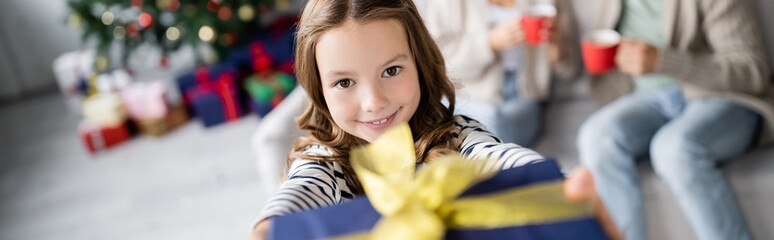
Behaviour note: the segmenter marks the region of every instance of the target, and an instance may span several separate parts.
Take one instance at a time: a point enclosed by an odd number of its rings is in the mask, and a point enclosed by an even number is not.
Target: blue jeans
[[[581,127],[577,141],[581,163],[591,171],[594,177],[596,189],[620,231],[629,240],[646,239],[646,228],[640,183],[635,160],[650,156],[654,170],[669,186],[699,239],[750,239],[743,217],[717,165],[745,152],[754,141],[761,116],[747,108],[722,98],[699,99],[687,101],[678,87],[672,87],[624,96],[590,116]]]
[[[479,121],[491,132],[503,142],[514,143],[524,147],[528,147],[532,145],[536,139],[540,131],[541,119],[541,107],[539,102],[521,98],[518,97],[518,91],[517,76],[516,72],[505,71],[505,82],[501,94],[503,98],[503,102],[499,104],[494,104],[484,100],[474,99],[464,96],[458,95],[456,99],[456,105],[455,114],[459,114],[468,116]]]

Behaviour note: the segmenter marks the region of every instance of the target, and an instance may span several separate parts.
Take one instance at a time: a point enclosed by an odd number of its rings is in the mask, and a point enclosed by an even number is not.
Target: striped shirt
[[[344,172],[339,164],[335,162],[320,162],[302,159],[296,159],[290,166],[287,179],[281,186],[262,211],[261,220],[269,217],[289,214],[309,209],[313,209],[336,204],[352,200],[355,196],[350,185],[345,180]],[[477,121],[464,116],[455,116],[455,125],[459,130],[452,133],[454,139],[458,144],[461,153],[465,158],[477,159],[495,157],[499,159],[496,168],[507,169],[533,162],[543,160],[542,156],[532,150],[510,143],[504,143],[487,131],[485,127]],[[304,154],[313,155],[323,155],[328,156],[333,154],[326,147],[318,145],[311,145],[304,150]]]

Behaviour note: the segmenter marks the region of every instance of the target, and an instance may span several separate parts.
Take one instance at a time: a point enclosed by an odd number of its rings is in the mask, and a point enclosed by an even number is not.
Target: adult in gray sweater
[[[771,143],[774,124],[773,88],[751,2],[747,0],[729,1],[699,0],[610,0],[598,2],[597,27],[601,29],[616,29],[624,38],[616,56],[617,69],[604,75],[592,76],[591,86],[592,94],[604,107],[588,118],[581,128],[577,142],[581,163],[593,173],[597,191],[626,239],[646,239],[645,217],[640,185],[635,161],[649,156],[655,171],[669,186],[699,239],[746,239],[750,238],[742,215],[717,165],[741,154],[757,143]]]

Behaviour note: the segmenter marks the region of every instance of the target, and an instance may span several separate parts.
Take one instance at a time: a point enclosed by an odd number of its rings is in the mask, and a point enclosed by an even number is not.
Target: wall
[[[69,13],[65,0],[4,0],[0,9],[0,100],[17,99],[43,90],[54,89],[56,85],[52,70],[52,61],[62,53],[80,48],[80,31],[66,27],[65,21]]]

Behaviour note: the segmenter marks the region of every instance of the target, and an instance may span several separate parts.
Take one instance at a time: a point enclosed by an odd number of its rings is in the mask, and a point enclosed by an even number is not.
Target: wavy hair
[[[341,26],[347,19],[362,23],[374,21],[394,19],[400,23],[407,35],[409,46],[418,69],[420,92],[420,101],[417,109],[409,121],[409,125],[414,136],[417,164],[439,155],[459,151],[457,144],[453,142],[454,121],[453,116],[455,101],[454,85],[447,76],[444,61],[441,53],[425,26],[412,0],[312,0],[307,3],[302,13],[296,38],[296,56],[295,69],[299,83],[306,91],[311,104],[297,120],[299,128],[311,131],[308,136],[297,139],[291,152],[288,156],[288,167],[294,159],[300,158],[321,161],[332,161],[340,163],[345,173],[346,180],[357,194],[362,194],[363,190],[349,162],[349,152],[351,148],[366,144],[367,141],[347,133],[333,121],[322,92],[321,80],[315,56],[315,47],[321,35],[333,28]],[[333,152],[332,156],[307,155],[302,152],[306,147],[315,144],[325,146]],[[447,105],[443,104],[443,99],[447,101]]]

